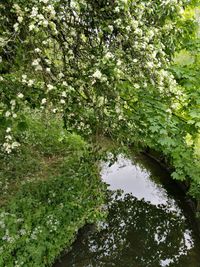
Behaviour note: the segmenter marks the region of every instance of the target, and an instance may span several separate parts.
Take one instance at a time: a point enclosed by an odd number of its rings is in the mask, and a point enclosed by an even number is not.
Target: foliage
[[[193,157],[189,159],[190,155],[186,160],[187,164],[191,166],[190,170],[196,173],[191,182],[190,194],[196,198],[196,199],[200,199],[199,188],[200,183],[199,178],[200,153],[199,152],[200,146],[199,144],[200,136],[200,86],[199,88],[200,81],[199,77],[200,61],[200,45],[199,24],[197,23],[197,28],[194,32],[193,39],[192,37],[186,41],[184,43],[182,51],[176,55],[174,62],[171,69],[177,81],[181,86],[182,92],[181,90],[182,95],[180,100],[176,102],[176,107],[175,111],[181,118],[184,122],[185,127],[188,133],[185,138],[185,140],[188,146],[193,152]],[[199,7],[188,11],[187,13],[187,17],[189,13],[195,14],[197,22],[199,21]],[[196,162],[196,168],[193,162]]]
[[[12,154],[9,162],[2,158],[3,166],[1,170],[1,182],[7,179],[7,186],[1,188],[0,211],[0,266],[43,266],[52,264],[57,256],[66,248],[69,248],[74,239],[78,229],[87,223],[91,223],[101,218],[104,214],[101,210],[104,198],[104,193],[103,184],[101,183],[95,161],[87,144],[78,136],[62,130],[60,119],[55,120],[48,117],[48,122],[49,126],[44,124],[44,122],[38,114],[31,115],[27,112],[26,117],[27,125],[29,129],[22,148],[22,154]]]
[[[149,147],[163,153],[174,170],[173,177],[180,180],[187,179],[198,185],[200,168],[197,144],[199,139],[199,52],[199,40],[196,36],[192,8],[196,1],[167,0],[135,0],[100,0],[96,1],[88,0],[29,0],[3,0],[0,5],[0,119],[0,141],[2,145],[0,155],[4,166],[0,168],[2,188],[7,190],[6,197],[2,197],[3,215],[13,236],[2,231],[9,248],[3,258],[3,263],[12,266],[12,256],[22,257],[38,266],[42,261],[49,264],[64,246],[70,244],[73,234],[88,218],[88,212],[101,203],[100,184],[97,180],[95,161],[99,156],[98,151],[93,156],[85,140],[97,140],[99,135],[109,135],[120,143],[130,144],[135,143],[142,147]],[[47,232],[37,232],[45,246],[36,248],[26,244],[38,225],[47,225],[46,216],[52,215],[53,208],[55,213],[53,220],[60,220],[63,225],[49,236]],[[183,49],[188,50],[194,55],[194,62],[188,66],[170,65],[176,53]],[[67,226],[63,223],[69,219],[72,224],[73,233],[69,231],[69,241],[63,237]],[[53,186],[57,200],[49,205],[47,199],[55,200],[50,191]],[[59,211],[58,201],[67,203],[65,211]],[[25,226],[26,236],[20,235],[19,240],[15,231],[24,230]],[[24,221],[18,225],[12,223],[22,215]],[[94,198],[91,203],[86,201],[89,194]],[[73,194],[66,189],[74,184]],[[8,192],[15,192],[9,199]],[[30,209],[30,214],[25,213],[25,209]],[[20,251],[25,247],[25,255]],[[45,252],[48,257],[44,258]]]
[[[119,119],[123,118],[123,109],[124,101],[121,97],[120,91],[121,81],[127,81],[130,85],[129,98],[139,88],[144,91],[155,91],[159,94],[170,94],[176,92],[176,85],[173,78],[165,69],[168,64],[177,44],[180,43],[181,37],[187,35],[180,15],[182,11],[182,1],[116,1],[73,1],[61,0],[57,1],[47,0],[35,1],[11,1],[1,4],[2,37],[1,41],[2,61],[2,80],[1,84],[2,114],[3,120],[7,121],[4,125],[13,125],[18,119],[17,111],[28,105],[44,108],[48,106],[52,112],[63,111],[66,128],[80,133],[85,136],[93,134],[99,131],[108,132],[111,126],[117,129],[119,123]],[[14,144],[5,137],[4,150],[10,152],[18,144]],[[6,71],[4,61],[8,66]]]
[[[176,51],[180,50],[184,45],[194,34],[195,24],[187,8],[188,1],[130,1],[90,1],[42,0],[38,2],[32,0],[27,3],[23,1],[14,2],[10,1],[1,4],[2,37],[1,42],[2,59],[1,98],[1,117],[6,133],[2,149],[8,153],[21,145],[10,134],[21,120],[18,113],[27,106],[44,109],[46,108],[54,113],[61,112],[63,116],[65,128],[69,131],[76,132],[84,136],[92,136],[99,133],[104,133],[112,135],[119,139],[138,143],[142,142],[144,146],[148,145],[162,151],[169,158],[176,170],[174,177],[184,180],[188,175],[194,180],[198,171],[191,171],[196,164],[189,166],[192,161],[196,162],[192,148],[188,146],[186,139],[197,135],[198,121],[192,133],[190,125],[185,125],[181,114],[175,107],[181,102],[186,101],[182,95],[182,89],[177,84],[173,76],[168,70],[170,61]],[[191,158],[187,166],[182,162]],[[193,117],[197,116],[197,112],[192,111]],[[193,100],[197,93],[194,92]]]
[[[43,266],[52,263],[55,259],[65,248],[70,246],[78,229],[83,226],[86,222],[95,222],[100,215],[98,208],[102,202],[100,190],[101,187],[100,182],[91,170],[91,164],[84,164],[80,168],[76,161],[75,169],[72,175],[72,171],[66,174],[66,165],[65,168],[65,173],[57,177],[49,177],[47,181],[43,181],[27,184],[21,188],[19,192],[9,201],[8,206],[1,208],[1,228],[0,232],[1,240],[1,249],[0,266]],[[67,170],[70,168],[67,165]]]
[[[58,168],[60,161],[67,156],[76,154],[80,157],[87,147],[87,145],[80,136],[73,134],[69,134],[63,127],[62,119],[57,114],[57,117],[48,114],[35,111],[26,111],[21,114],[22,121],[21,119],[14,130],[16,140],[21,143],[20,150],[5,156],[5,153],[0,153],[0,157],[1,163],[0,168],[1,198],[15,192],[12,185],[13,183],[15,184],[14,188],[20,186],[20,183],[28,179],[28,180],[35,179],[36,174],[42,175],[51,163],[51,173],[54,169],[54,173],[60,169]],[[4,130],[0,131],[0,137],[2,132]],[[12,190],[9,190],[10,186]]]

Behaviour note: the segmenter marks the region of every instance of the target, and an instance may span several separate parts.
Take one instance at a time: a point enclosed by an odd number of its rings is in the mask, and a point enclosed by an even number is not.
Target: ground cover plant
[[[21,142],[21,152],[4,158],[5,155],[1,155],[1,162],[3,163],[0,168],[1,191],[0,204],[0,266],[43,266],[52,264],[62,251],[70,247],[79,228],[88,223],[93,223],[102,218],[104,213],[101,210],[104,200],[104,187],[99,178],[99,174],[95,159],[91,154],[90,149],[85,141],[81,137],[74,134],[67,133],[62,128],[62,120],[48,117],[48,124],[40,114],[31,114],[27,112],[25,117],[29,132],[18,133],[18,138]]]

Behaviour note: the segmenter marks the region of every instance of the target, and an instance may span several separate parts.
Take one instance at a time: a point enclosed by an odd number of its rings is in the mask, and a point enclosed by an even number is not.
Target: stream
[[[111,166],[107,163],[103,164],[101,173],[103,181],[108,184],[113,193],[107,204],[108,216],[105,222],[101,222],[97,227],[92,226],[88,226],[81,230],[76,241],[73,245],[71,251],[57,262],[53,267],[167,267],[200,267],[200,241],[198,238],[198,232],[194,217],[185,195],[169,177],[167,171],[156,162],[147,156],[142,155],[130,157],[119,155],[116,162]],[[121,190],[118,194],[116,190]]]

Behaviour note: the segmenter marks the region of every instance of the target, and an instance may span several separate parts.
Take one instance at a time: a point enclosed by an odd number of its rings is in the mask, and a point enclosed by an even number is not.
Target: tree
[[[144,1],[122,0],[118,1],[108,0],[89,1],[81,0],[32,0],[28,2],[23,0],[15,1],[10,0],[2,3],[0,7],[1,21],[1,73],[1,120],[6,132],[3,149],[8,153],[21,144],[18,139],[16,143],[11,133],[23,119],[21,115],[22,109],[27,107],[45,109],[55,112],[62,113],[66,128],[70,131],[75,131],[84,136],[93,136],[99,133],[107,133],[126,141],[142,143],[164,153],[178,169],[174,176],[182,180],[188,175],[195,177],[199,169],[191,171],[190,160],[187,166],[181,161],[190,159],[196,161],[193,156],[193,148],[187,146],[185,138],[190,130],[181,119],[177,117],[175,103],[181,99],[181,91],[173,76],[168,70],[171,58],[176,50],[180,48],[189,31],[181,15],[189,1],[173,0],[165,1],[159,0]]]

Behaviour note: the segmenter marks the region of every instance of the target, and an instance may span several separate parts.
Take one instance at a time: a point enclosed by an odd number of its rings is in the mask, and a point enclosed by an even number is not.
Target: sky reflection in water
[[[161,184],[156,183],[150,179],[151,172],[146,169],[142,169],[137,165],[133,164],[131,160],[126,158],[119,154],[117,161],[110,167],[108,167],[108,164],[102,164],[102,179],[111,186],[108,187],[112,190],[122,189],[126,193],[130,193],[134,196],[139,200],[143,198],[147,201],[154,205],[162,204],[167,205],[171,209],[177,211],[181,211],[173,198],[169,198],[167,192]]]
[[[200,247],[194,239],[193,234],[181,209],[174,198],[169,195],[167,191],[159,181],[152,173],[152,171],[126,158],[120,155],[116,163],[109,168],[107,164],[103,164],[102,171],[102,179],[109,185],[111,190],[121,189],[125,191],[121,197],[115,194],[108,201],[108,206],[109,214],[106,222],[99,224],[100,231],[93,231],[85,236],[85,234],[81,235],[75,243],[71,252],[62,259],[61,263],[57,263],[54,267],[140,267],[200,267],[200,255],[199,251]]]

